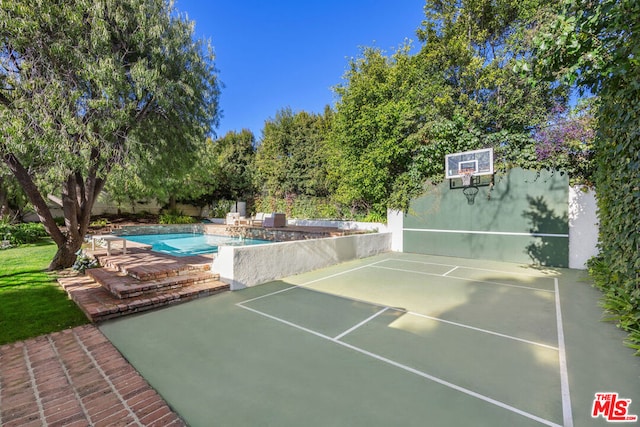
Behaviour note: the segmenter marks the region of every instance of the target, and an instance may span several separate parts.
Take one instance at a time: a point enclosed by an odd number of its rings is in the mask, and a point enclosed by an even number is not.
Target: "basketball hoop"
[[[470,187],[472,182],[472,178],[475,171],[475,169],[471,168],[467,169],[462,169],[458,171],[459,176],[460,175],[463,187]]]
[[[493,186],[493,180],[494,171],[493,162],[493,148],[487,148],[448,154],[445,157],[445,178],[449,180],[449,189],[462,189],[469,205],[475,204],[475,198],[479,192],[479,187],[484,186]]]
[[[479,191],[478,187],[474,186],[467,186],[463,188],[463,193],[466,197],[469,205],[473,205],[475,201],[476,196]]]

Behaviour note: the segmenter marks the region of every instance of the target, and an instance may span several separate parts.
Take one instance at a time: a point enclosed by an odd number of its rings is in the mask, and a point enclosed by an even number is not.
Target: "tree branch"
[[[11,100],[2,93],[0,91],[0,104],[4,105],[6,107],[10,107],[11,101]]]
[[[49,208],[27,170],[13,153],[5,153],[2,158],[14,175],[22,187],[33,206],[45,229],[59,248],[65,244],[66,238],[56,224]]]

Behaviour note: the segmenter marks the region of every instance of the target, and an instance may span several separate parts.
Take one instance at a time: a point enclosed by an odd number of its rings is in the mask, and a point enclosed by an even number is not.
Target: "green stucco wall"
[[[495,187],[480,187],[473,205],[469,205],[461,189],[449,189],[449,183],[445,182],[432,188],[425,194],[411,203],[409,211],[405,217],[403,229],[404,252],[486,259],[561,267],[568,267],[568,177],[557,172],[523,170],[518,168],[503,175],[495,175]]]

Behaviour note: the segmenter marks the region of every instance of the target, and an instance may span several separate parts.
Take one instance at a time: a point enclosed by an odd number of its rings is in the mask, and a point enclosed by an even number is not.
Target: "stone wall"
[[[200,223],[194,224],[185,224],[163,225],[146,225],[124,226],[122,228],[114,229],[113,234],[122,236],[131,235],[158,234],[190,233],[204,233],[205,225]]]

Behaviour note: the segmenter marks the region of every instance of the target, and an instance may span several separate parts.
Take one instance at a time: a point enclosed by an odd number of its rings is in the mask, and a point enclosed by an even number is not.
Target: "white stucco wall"
[[[257,285],[284,277],[309,271],[355,259],[362,258],[389,251],[391,247],[391,233],[372,233],[368,234],[276,243],[264,245],[244,246],[239,247],[231,246],[221,246],[215,258],[213,264],[213,271],[219,273],[222,281],[229,284],[235,290]]]
[[[395,210],[390,210],[390,208],[387,212],[387,227],[388,231],[392,233],[392,237],[391,248],[392,251],[401,252],[403,251],[403,232],[404,216],[404,212]]]
[[[597,206],[595,192],[583,187],[575,186],[569,188],[569,267],[575,269],[585,269],[587,260],[598,253],[597,245],[598,241],[598,228]]]

